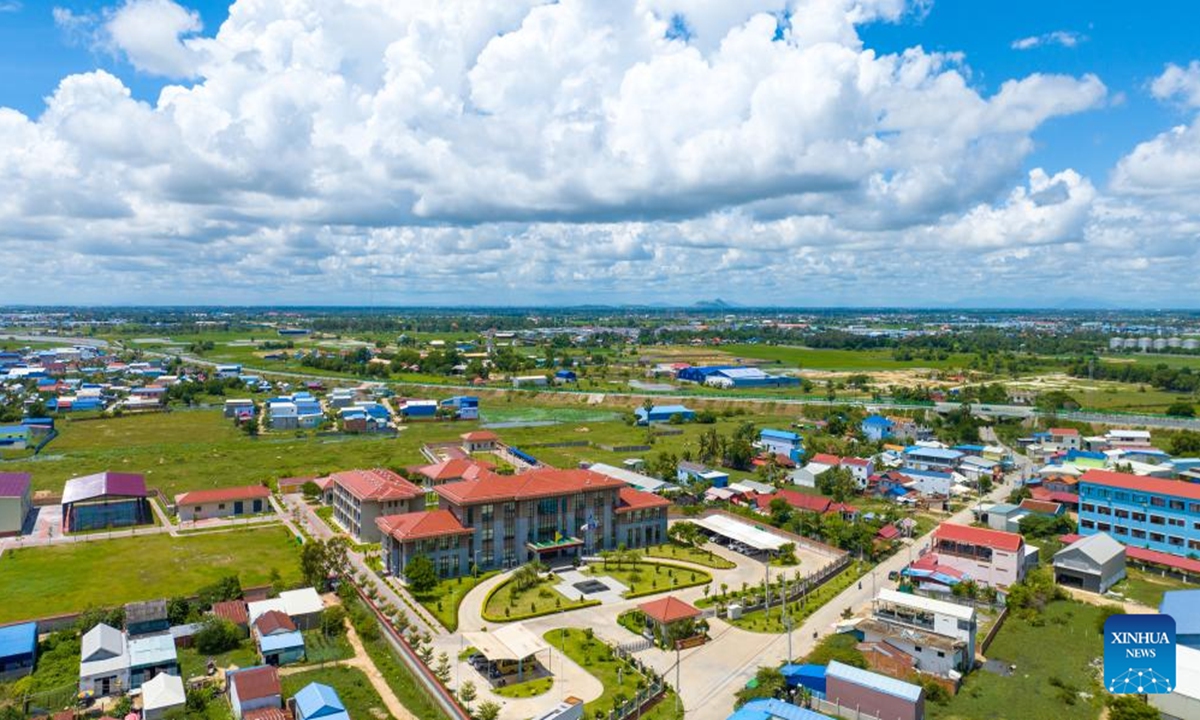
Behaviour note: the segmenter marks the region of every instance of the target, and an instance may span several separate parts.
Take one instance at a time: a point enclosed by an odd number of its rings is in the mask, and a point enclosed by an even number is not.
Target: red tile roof
[[[394,472],[383,468],[366,470],[358,469],[334,473],[329,477],[335,485],[342,487],[359,500],[375,500],[380,501],[403,500],[424,496],[423,490]]]
[[[871,464],[870,460],[854,457],[846,457],[841,460],[841,465],[847,465],[861,467],[865,467]]]
[[[818,453],[811,458],[810,462],[827,465],[834,466],[840,465],[842,459],[838,456],[829,454]]]
[[[700,616],[701,611],[693,606],[673,596],[668,596],[662,599],[638,605],[638,609],[648,617],[662,624],[668,624],[682,619]]]
[[[1104,470],[1092,469],[1085,472],[1080,478],[1080,482],[1110,487],[1200,500],[1200,484],[1195,484],[1183,481],[1160,479]]]
[[[460,436],[461,440],[472,442],[494,442],[499,440],[499,436],[495,432],[484,430],[479,430],[466,433]]]
[[[934,540],[947,540],[969,544],[980,545],[1011,552],[1019,550],[1023,543],[1023,538],[1019,534],[983,528],[979,528],[949,523],[943,523],[934,530]]]
[[[292,632],[297,629],[294,623],[289,616],[282,612],[275,610],[269,610],[261,615],[255,620],[254,625],[255,629],[262,635],[269,635],[279,632]]]
[[[417,472],[435,482],[443,482],[464,479],[470,480],[478,478],[484,471],[494,469],[493,464],[482,461],[455,458],[418,468]]]
[[[628,487],[622,487],[619,491],[619,497],[620,503],[614,512],[621,513],[644,509],[670,506],[670,501],[660,496]]]
[[[831,502],[828,498],[800,493],[792,490],[783,489],[769,495],[758,495],[754,500],[760,509],[768,508],[772,500],[778,498],[782,499],[792,507],[800,510],[821,513],[828,512]]]
[[[242,720],[291,720],[290,716],[284,709],[269,707],[244,712],[242,716]]]
[[[859,512],[858,508],[852,505],[838,502],[839,503],[832,503],[829,507],[827,512],[833,513],[834,512],[855,514]]]
[[[542,467],[514,476],[504,476],[486,473],[478,479],[447,483],[433,488],[437,493],[451,502],[465,504],[553,497],[598,490],[617,490],[627,487],[623,481],[584,469],[561,469]]]
[[[449,535],[471,534],[474,530],[465,528],[449,510],[440,509],[436,510],[409,513],[380,517],[376,519],[376,524],[382,532],[399,540],[406,541]]]
[[[175,505],[196,505],[214,502],[229,502],[256,499],[267,499],[270,495],[270,489],[261,485],[252,485],[239,487],[193,491],[176,495],[175,500]]]
[[[1048,432],[1053,436],[1077,436],[1081,433],[1076,429],[1070,428],[1050,428]]]
[[[250,700],[266,698],[282,694],[277,669],[271,666],[264,666],[239,671],[231,675],[230,682],[236,687],[239,700],[243,703]]]
[[[227,620],[237,625],[247,625],[249,621],[247,605],[244,600],[232,600],[213,603],[212,610],[213,615]]]
[[[877,537],[884,540],[889,540],[897,538],[899,535],[899,531],[894,524],[890,524],[885,525],[878,530],[876,534]]]

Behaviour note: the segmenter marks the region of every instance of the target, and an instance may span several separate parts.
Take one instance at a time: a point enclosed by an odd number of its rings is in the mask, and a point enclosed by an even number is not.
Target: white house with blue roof
[[[760,431],[759,442],[760,448],[773,454],[783,455],[794,461],[798,462],[803,454],[803,445],[801,436],[795,432],[768,428]]]
[[[889,419],[881,415],[876,414],[872,414],[863,419],[860,424],[860,428],[868,441],[881,441],[892,436],[894,432],[894,423]]]
[[[903,459],[905,468],[913,470],[927,470],[941,472],[950,472],[956,469],[963,455],[960,451],[924,445],[914,445],[905,448]]]

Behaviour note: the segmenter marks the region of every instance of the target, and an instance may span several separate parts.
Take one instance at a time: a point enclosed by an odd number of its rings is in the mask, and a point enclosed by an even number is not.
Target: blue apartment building
[[[1200,555],[1200,485],[1180,481],[1140,476],[1104,470],[1095,469],[1086,471],[1079,479],[1079,533],[1086,536],[1104,531],[1123,544],[1183,556]]]

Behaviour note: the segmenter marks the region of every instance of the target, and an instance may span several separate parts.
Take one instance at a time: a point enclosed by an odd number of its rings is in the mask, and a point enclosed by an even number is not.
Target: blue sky
[[[1177,272],[1196,263],[1200,217],[1200,51],[1193,37],[1200,11],[1183,1],[1145,3],[1134,12],[1117,3],[882,0],[632,0],[600,4],[583,0],[445,0],[437,3],[333,0],[256,0],[230,15],[230,3],[208,0],[0,0],[0,250],[23,263],[8,291],[34,302],[305,302],[318,285],[324,302],[362,303],[362,286],[388,302],[687,302],[717,296],[737,302],[789,305],[1188,305],[1200,302],[1200,281]],[[896,283],[897,268],[938,268]],[[780,13],[791,17],[789,33],[775,30]]]

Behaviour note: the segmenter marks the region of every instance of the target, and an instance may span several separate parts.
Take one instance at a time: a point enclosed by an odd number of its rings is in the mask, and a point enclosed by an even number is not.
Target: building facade
[[[1021,534],[947,523],[943,523],[934,532],[929,552],[936,555],[939,565],[947,566],[961,573],[963,578],[971,580],[978,584],[1000,589],[1006,588],[1022,580],[1031,562],[1036,562],[1036,551],[1031,558]]]
[[[263,513],[270,509],[269,501],[270,491],[267,487],[258,485],[232,488],[195,491],[178,495],[175,499],[176,511],[181,521],[188,521]]]
[[[1085,536],[1103,532],[1124,544],[1184,556],[1200,553],[1200,485],[1184,482],[1092,469],[1080,476],[1077,486],[1079,491],[1079,533]]]
[[[17,535],[21,533],[27,519],[32,511],[31,488],[31,476],[27,473],[0,473],[0,537]]]
[[[382,538],[375,519],[385,516],[425,510],[425,494],[422,489],[390,470],[377,468],[369,470],[352,470],[335,473],[330,476],[330,484],[334,520],[359,542],[378,542]]]

